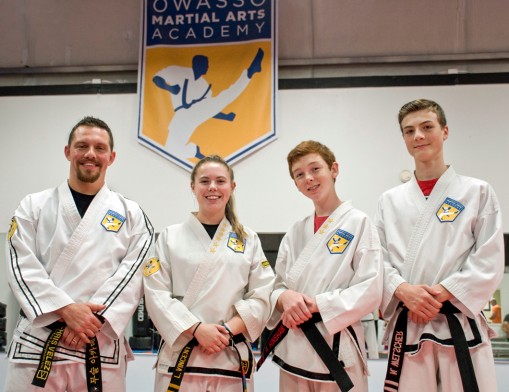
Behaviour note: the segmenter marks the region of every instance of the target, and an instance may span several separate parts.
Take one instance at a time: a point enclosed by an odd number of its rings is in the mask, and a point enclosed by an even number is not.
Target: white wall
[[[378,196],[382,191],[399,184],[399,171],[414,167],[400,136],[396,115],[401,105],[415,98],[426,97],[438,101],[446,110],[450,131],[445,152],[447,163],[452,163],[458,172],[485,179],[495,187],[504,212],[504,229],[509,232],[509,183],[506,171],[509,167],[509,135],[506,115],[509,108],[509,84],[429,87],[400,87],[304,90],[284,90],[279,92],[277,111],[278,139],[234,166],[237,183],[236,195],[239,215],[242,222],[259,232],[285,232],[291,223],[312,211],[312,204],[298,193],[289,177],[285,159],[287,153],[300,141],[312,138],[325,143],[335,151],[341,169],[337,187],[342,199],[353,199],[355,206],[373,216]],[[59,184],[67,178],[69,167],[63,153],[69,130],[83,115],[93,115],[104,119],[113,130],[116,140],[117,160],[109,170],[108,181],[110,187],[139,202],[158,231],[170,224],[182,221],[189,211],[196,207],[189,189],[189,173],[137,143],[137,121],[138,103],[136,94],[114,95],[97,95],[29,97],[0,97],[0,233],[6,233],[11,215],[24,195]],[[509,312],[509,304],[502,303],[504,314]],[[3,273],[0,277],[0,287],[5,287]],[[5,295],[2,289],[0,299]]]
[[[413,167],[400,135],[395,115],[402,104],[416,97],[430,97],[442,104],[448,116],[450,137],[446,144],[446,161],[453,164],[458,172],[486,179],[494,186],[505,212],[509,211],[509,185],[506,174],[509,163],[509,136],[506,115],[509,105],[509,84],[479,86],[410,87],[303,90],[284,90],[279,92],[278,107],[278,139],[235,165],[239,214],[242,221],[257,231],[272,232],[285,231],[292,222],[311,211],[312,205],[296,191],[288,174],[285,158],[290,149],[302,140],[312,138],[328,144],[336,153],[341,170],[337,186],[342,199],[352,199],[357,207],[373,216],[378,195],[388,188],[399,184],[399,171]],[[194,206],[187,172],[137,143],[137,96],[133,94],[36,97],[0,97],[0,183],[3,190],[0,194],[0,232],[6,232],[11,215],[22,197],[28,193],[54,186],[66,179],[69,170],[63,152],[70,127],[85,115],[91,114],[104,119],[112,127],[116,139],[117,159],[108,172],[108,184],[114,189],[139,202],[148,214],[158,232],[168,224],[181,221]],[[505,231],[509,231],[509,219],[504,219]]]

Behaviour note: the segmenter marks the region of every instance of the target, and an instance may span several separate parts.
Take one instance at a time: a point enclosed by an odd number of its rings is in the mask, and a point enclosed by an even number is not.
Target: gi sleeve
[[[253,244],[253,255],[248,283],[243,299],[234,304],[236,310],[246,326],[248,336],[251,341],[255,341],[261,334],[270,313],[270,297],[274,283],[274,274],[272,269],[264,254],[259,237],[254,233],[249,239]]]
[[[153,263],[154,267],[146,266],[143,277],[145,294],[145,301],[148,313],[155,326],[162,337],[168,345],[173,346],[177,341],[181,334],[195,324],[200,321],[180,300],[174,298],[173,294],[172,275],[169,250],[167,245],[169,232],[167,227],[159,236],[155,248],[155,257],[150,259],[148,263]]]
[[[405,280],[398,269],[394,267],[391,261],[387,243],[385,225],[383,204],[384,204],[383,196],[379,198],[376,214],[374,219],[374,223],[377,230],[381,245],[384,270],[384,276],[383,293],[381,305],[382,316],[386,319],[390,319],[395,312],[400,301],[394,294],[398,286],[405,282]]]
[[[470,317],[475,317],[480,313],[493,293],[498,287],[503,277],[504,269],[504,245],[501,213],[498,200],[491,186],[486,184],[481,189],[478,217],[473,228],[473,235],[475,239],[475,243],[461,268],[449,276],[440,283],[453,294],[454,298],[451,302]]]
[[[273,292],[271,294],[270,299],[271,313],[267,325],[267,329],[274,329],[281,319],[282,313],[276,308],[277,300],[282,293],[288,289],[286,281],[287,277],[286,278],[290,254],[289,245],[289,234],[287,233],[282,240],[279,248],[275,266],[275,273],[276,273]]]
[[[68,294],[55,285],[50,278],[45,266],[37,256],[37,251],[38,209],[33,206],[39,204],[34,202],[33,195],[29,195],[21,202],[12,219],[10,228],[7,238],[6,250],[7,254],[7,276],[9,284],[25,316],[32,322],[45,326],[59,319],[57,315],[52,312],[74,302]]]

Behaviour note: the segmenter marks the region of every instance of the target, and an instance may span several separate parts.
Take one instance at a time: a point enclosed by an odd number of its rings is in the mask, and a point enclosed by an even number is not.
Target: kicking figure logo
[[[242,242],[238,240],[238,239],[236,234],[232,232],[229,235],[227,246],[227,247],[231,249],[236,253],[244,253],[245,249],[245,241]]]
[[[328,249],[331,254],[342,254],[346,249],[355,236],[343,230],[338,229],[334,234],[329,240],[327,244]]]
[[[116,212],[111,210],[108,210],[107,214],[106,214],[101,223],[101,224],[105,229],[106,231],[117,232],[119,231],[125,221],[125,217],[124,217]]]
[[[192,158],[202,159],[203,155],[199,146],[190,140],[197,127],[211,118],[223,121],[232,122],[236,119],[236,112],[223,112],[224,108],[237,99],[246,88],[255,74],[260,72],[264,53],[263,49],[259,48],[248,68],[244,70],[232,85],[213,96],[212,91],[212,84],[207,81],[207,72],[209,68],[209,58],[204,55],[195,55],[192,59],[192,67],[187,67],[172,65],[159,70],[152,79],[153,84],[170,93],[174,114],[168,126],[169,133],[164,148],[170,155],[184,162]]]
[[[446,199],[440,207],[436,213],[436,215],[440,222],[453,222],[459,215],[465,207],[460,203],[450,198],[446,198]]]

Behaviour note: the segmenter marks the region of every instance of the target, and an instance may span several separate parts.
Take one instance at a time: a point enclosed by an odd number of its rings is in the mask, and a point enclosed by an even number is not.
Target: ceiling
[[[509,30],[507,26],[509,11],[509,1],[503,0],[275,0],[278,8],[277,15],[279,78],[313,78],[388,75],[419,75],[453,73],[482,73],[509,72]],[[142,0],[0,0],[0,85],[19,85],[75,82],[94,77],[108,78],[114,83],[135,82],[140,48]],[[246,0],[227,0],[233,3]]]

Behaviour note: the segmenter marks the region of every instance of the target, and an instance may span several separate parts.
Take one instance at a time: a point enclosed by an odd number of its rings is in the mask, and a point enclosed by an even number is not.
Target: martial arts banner
[[[138,141],[189,171],[201,157],[211,154],[219,154],[231,164],[276,139],[275,115],[277,72],[276,29],[275,0],[144,0],[143,11],[142,45],[140,58],[138,90],[139,96],[139,114]]]

